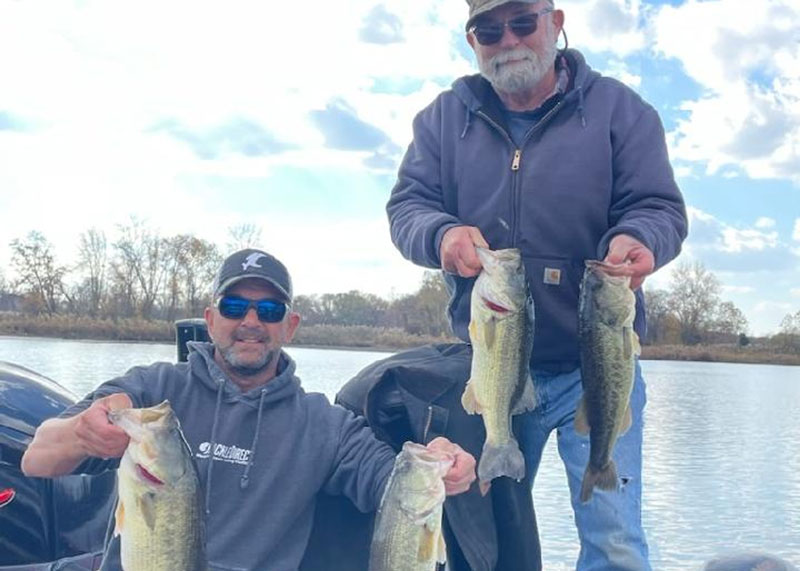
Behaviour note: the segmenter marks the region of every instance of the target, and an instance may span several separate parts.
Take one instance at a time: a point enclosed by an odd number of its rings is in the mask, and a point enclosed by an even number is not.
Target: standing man
[[[207,552],[210,569],[297,570],[308,542],[318,491],[345,495],[362,511],[376,510],[394,462],[394,450],[374,437],[364,421],[339,406],[332,406],[322,394],[305,393],[295,375],[295,363],[281,348],[291,340],[301,317],[291,310],[292,282],[284,264],[265,252],[251,249],[234,253],[223,262],[213,285],[214,305],[204,311],[212,343],[191,343],[188,363],[163,363],[134,368],[121,377],[105,383],[59,417],[42,423],[22,459],[22,469],[28,476],[51,477],[76,472],[94,473],[116,468],[129,440],[124,431],[108,422],[107,413],[114,408],[150,407],[168,398],[194,455],[205,494]],[[427,446],[451,453],[456,461],[444,480],[449,495],[467,490],[474,478],[474,458],[447,440],[439,437]],[[107,550],[103,569],[119,569],[119,538],[113,539]]]
[[[579,287],[586,258],[624,265],[637,299],[636,331],[644,335],[643,279],[677,255],[687,230],[685,207],[669,163],[663,128],[656,111],[629,88],[590,69],[579,51],[555,47],[566,17],[550,0],[468,0],[467,39],[476,56],[481,74],[460,78],[415,117],[414,134],[387,206],[393,241],[403,255],[419,265],[443,268],[451,295],[448,310],[454,333],[469,342],[470,296],[475,276],[482,270],[474,247],[520,248],[536,312],[536,327],[530,367],[535,380],[538,407],[518,419],[517,431],[526,461],[527,480],[532,485],[549,433],[557,432],[559,451],[566,468],[581,548],[577,566],[578,570],[650,570],[647,545],[641,523],[641,478],[642,416],[646,394],[638,363],[631,405],[635,423],[617,443],[613,455],[620,477],[620,491],[598,493],[586,504],[579,500],[582,476],[588,460],[588,439],[575,434],[573,424],[576,407],[582,392],[577,331]]]

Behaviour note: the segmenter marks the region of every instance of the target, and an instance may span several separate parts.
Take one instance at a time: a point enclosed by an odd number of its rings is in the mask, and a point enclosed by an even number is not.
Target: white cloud
[[[642,79],[641,75],[635,74],[624,61],[614,60],[609,62],[603,71],[603,74],[613,77],[624,83],[634,89],[638,88],[641,85]]]
[[[773,228],[777,222],[773,219],[768,217],[759,217],[755,223],[755,227],[761,229]]]
[[[571,45],[594,52],[609,52],[619,57],[629,55],[645,47],[645,32],[640,25],[640,19],[642,15],[642,4],[640,0],[560,0],[555,4],[566,13],[564,28],[571,39]]]
[[[677,59],[692,79],[700,85],[702,93],[698,99],[685,101],[682,106],[686,116],[672,135],[673,158],[706,163],[709,173],[716,173],[727,167],[739,168],[753,178],[790,178],[800,182],[800,39],[800,6],[793,0],[778,0],[750,5],[743,9],[741,4],[732,0],[715,0],[703,2],[691,0],[678,6],[663,6],[654,16],[655,50],[665,57]]]
[[[800,297],[800,288],[793,288],[790,290],[790,294],[794,297]]]
[[[759,229],[739,229],[730,227],[722,228],[722,241],[721,250],[727,252],[740,252],[748,250],[761,251],[776,247],[778,243],[778,236],[777,232],[764,232]]]
[[[798,241],[800,241],[800,218],[796,218],[794,222],[794,226],[792,236],[793,240]]]
[[[703,260],[709,268],[727,272],[781,271],[797,268],[798,256],[787,241],[781,240],[778,231],[760,219],[751,227],[728,223],[696,208],[689,206],[687,212],[689,219],[689,234],[687,245],[695,255]]]
[[[751,286],[743,286],[727,285],[723,285],[722,288],[723,293],[730,294],[747,294],[752,293],[756,290]]]
[[[795,307],[790,303],[771,301],[761,301],[754,305],[751,314],[756,316],[756,325],[751,324],[751,328],[756,335],[764,335],[773,334],[778,331],[780,323],[785,316],[795,311]]]

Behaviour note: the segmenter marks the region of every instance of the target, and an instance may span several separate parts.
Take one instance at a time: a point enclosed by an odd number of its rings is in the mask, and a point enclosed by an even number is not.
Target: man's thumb
[[[132,408],[133,404],[130,398],[127,394],[123,393],[116,393],[108,396],[104,399],[107,406],[109,410],[114,410],[128,408]]]

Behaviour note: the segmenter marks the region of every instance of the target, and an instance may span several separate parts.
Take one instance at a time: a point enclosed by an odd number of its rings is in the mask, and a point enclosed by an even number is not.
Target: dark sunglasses
[[[468,30],[473,33],[479,44],[484,45],[492,45],[498,43],[502,39],[506,26],[510,29],[513,34],[520,38],[533,34],[537,29],[539,16],[548,14],[554,10],[551,8],[547,8],[537,12],[531,12],[515,17],[503,22],[482,21],[475,24]]]
[[[285,316],[288,307],[286,302],[272,299],[250,300],[234,296],[222,296],[218,302],[218,309],[221,315],[228,319],[243,319],[251,307],[255,307],[258,318],[261,322],[273,323],[280,322]]]

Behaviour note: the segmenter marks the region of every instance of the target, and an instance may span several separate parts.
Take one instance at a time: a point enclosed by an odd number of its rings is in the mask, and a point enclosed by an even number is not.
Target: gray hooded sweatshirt
[[[317,491],[346,495],[364,513],[376,509],[393,464],[394,450],[376,439],[363,419],[336,405],[331,405],[323,394],[304,392],[295,374],[295,364],[288,355],[282,352],[277,376],[261,387],[243,393],[222,371],[213,359],[213,344],[191,342],[188,363],[160,363],[131,369],[123,376],[105,383],[61,415],[70,416],[86,409],[93,400],[121,391],[129,394],[135,407],[149,407],[169,399],[196,461],[203,489],[206,512],[206,547],[210,569],[288,571],[298,569],[311,531]],[[118,467],[119,460],[88,459],[75,472],[94,473]],[[118,539],[111,540],[103,569],[119,569]]]

